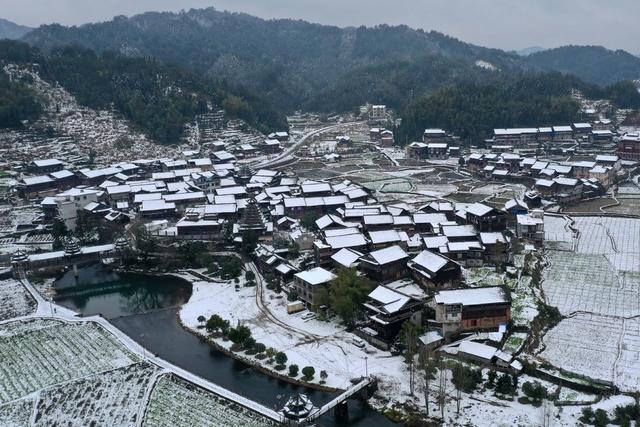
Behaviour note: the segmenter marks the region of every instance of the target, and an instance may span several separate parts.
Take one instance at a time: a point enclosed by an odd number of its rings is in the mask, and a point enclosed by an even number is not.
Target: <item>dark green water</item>
[[[53,284],[56,291],[55,301],[59,304],[86,315],[95,315],[100,314],[104,317],[109,319],[136,314],[148,313],[160,309],[179,307],[190,299],[192,289],[191,284],[184,280],[170,276],[155,276],[132,273],[117,273],[108,270],[100,264],[93,264],[80,269],[78,278],[74,277],[72,270],[66,273]]]
[[[267,376],[250,366],[226,356],[184,329],[177,323],[177,313],[182,305],[187,302],[192,293],[191,284],[181,279],[172,277],[110,272],[100,264],[93,264],[79,269],[79,278],[75,278],[70,271],[54,282],[55,300],[60,304],[84,315],[100,314],[109,319],[118,328],[156,355],[201,377],[264,405],[279,410],[290,396],[297,393],[306,393],[317,406],[334,398],[335,394],[297,386]],[[318,426],[395,426],[389,420],[358,401],[350,401],[349,406],[349,423],[338,425],[331,414],[327,414],[317,421]]]

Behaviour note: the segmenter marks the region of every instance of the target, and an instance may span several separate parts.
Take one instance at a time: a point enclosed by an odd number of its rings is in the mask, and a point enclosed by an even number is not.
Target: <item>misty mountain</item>
[[[536,53],[547,50],[547,49],[542,47],[536,46],[531,46],[533,47],[528,47],[517,51],[517,54],[524,57],[528,56],[534,53]]]
[[[459,73],[473,77],[486,72],[475,65],[477,61],[484,61],[502,70],[521,69],[523,65],[521,58],[512,53],[472,45],[436,32],[426,32],[403,26],[387,26],[348,28],[313,24],[295,20],[265,20],[244,14],[222,12],[211,8],[178,13],[147,13],[129,18],[119,16],[108,22],[72,27],[56,25],[43,26],[24,37],[28,42],[46,49],[63,44],[76,44],[101,51],[112,50],[131,56],[148,56],[185,66],[233,85],[241,85],[269,98],[280,107],[289,110],[319,103],[314,96],[339,88],[358,76],[375,68],[387,68],[395,63],[407,64],[427,58],[435,58],[455,64]],[[444,68],[433,80],[449,81],[449,69]],[[419,96],[429,88],[416,87]]]
[[[0,18],[0,39],[19,39],[32,30],[32,28],[25,26],[20,25],[5,19]]]
[[[540,69],[552,70],[575,75],[588,82],[599,84],[610,84],[624,80],[640,79],[640,58],[622,50],[612,51],[600,46],[565,46],[531,54],[525,59],[529,64]]]

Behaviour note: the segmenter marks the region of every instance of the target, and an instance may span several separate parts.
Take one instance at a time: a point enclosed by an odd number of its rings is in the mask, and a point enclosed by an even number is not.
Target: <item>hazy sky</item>
[[[298,18],[315,22],[342,26],[387,24],[406,24],[412,27],[437,30],[475,44],[506,49],[519,49],[531,46],[553,47],[566,44],[596,44],[615,49],[620,48],[640,54],[640,0],[385,0],[127,0],[0,0],[0,16],[18,23],[31,26],[54,22],[69,25],[108,20],[117,15],[131,15],[152,10],[175,10],[213,6],[218,9],[245,12],[266,18]]]

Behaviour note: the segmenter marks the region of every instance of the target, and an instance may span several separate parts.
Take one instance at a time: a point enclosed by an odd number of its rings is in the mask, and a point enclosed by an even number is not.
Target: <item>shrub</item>
[[[254,346],[254,350],[258,353],[263,353],[266,351],[266,347],[264,344],[260,343],[255,343]]]
[[[256,343],[255,339],[250,336],[243,341],[243,347],[248,350],[252,350],[254,347]]]
[[[256,276],[254,272],[250,270],[247,270],[245,274],[245,279],[248,281],[254,281]]]
[[[244,343],[247,338],[251,337],[251,332],[247,326],[241,325],[236,328],[229,329],[228,334],[228,338],[233,342],[237,344]]]
[[[197,320],[199,323],[203,323],[206,322],[206,318],[202,315],[198,316]]]
[[[497,372],[493,369],[492,369],[488,372],[487,379],[487,388],[493,388],[495,385],[495,381],[497,376]]]
[[[309,380],[312,379],[315,374],[315,370],[314,368],[310,366],[307,366],[302,369],[302,373],[305,379]]]
[[[504,374],[498,377],[495,390],[497,394],[507,395],[514,394],[515,390],[511,376],[507,374]]]
[[[529,398],[535,401],[540,401],[548,397],[548,393],[545,387],[537,381],[529,382],[528,381],[523,384],[522,389],[523,393]]]
[[[266,358],[267,356],[263,353],[259,353],[254,356],[254,357],[259,360],[262,360]]]
[[[223,319],[218,315],[214,313],[206,322],[206,328],[209,333],[220,332],[226,334],[229,330],[229,321]]]
[[[294,377],[296,377],[298,374],[299,369],[298,365],[294,364],[293,364],[289,366],[289,376]]]
[[[580,418],[579,419],[580,421],[586,424],[591,424],[593,421],[595,415],[593,410],[590,406],[582,409],[582,414]]]
[[[281,371],[285,369],[286,367],[286,365],[282,364],[278,364],[276,365],[275,365],[274,369],[278,371]]]
[[[287,355],[283,352],[278,352],[275,356],[275,360],[278,365],[285,365],[288,359]]]
[[[597,409],[595,412],[594,421],[594,425],[597,427],[606,427],[609,423],[608,416],[606,411],[602,409]]]

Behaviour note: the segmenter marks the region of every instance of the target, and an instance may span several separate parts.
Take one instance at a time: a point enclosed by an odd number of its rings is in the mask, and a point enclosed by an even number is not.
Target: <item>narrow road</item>
[[[272,313],[266,305],[264,299],[264,290],[265,286],[264,279],[255,264],[249,260],[245,260],[245,267],[248,271],[252,271],[256,277],[256,304],[258,308],[270,321],[291,332],[299,335],[306,340],[319,340],[325,337],[306,332],[291,326],[280,320]]]
[[[324,127],[310,132],[306,134],[299,140],[290,147],[286,149],[279,155],[275,158],[252,165],[254,168],[262,168],[273,167],[290,160],[291,155],[303,144],[311,137],[327,132],[336,130],[344,126],[353,124],[352,122],[348,122]]]

